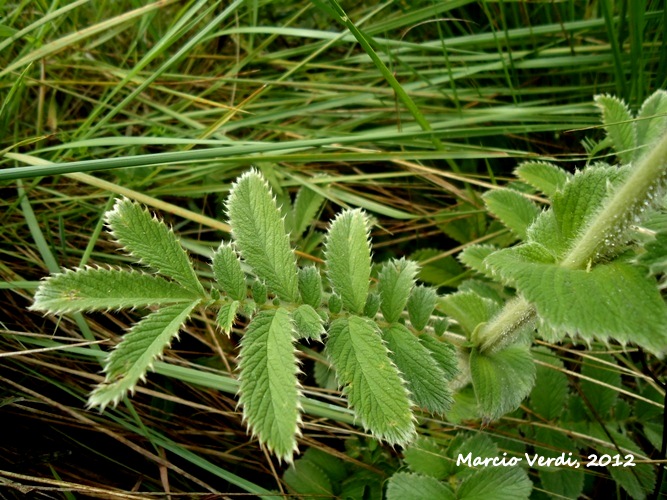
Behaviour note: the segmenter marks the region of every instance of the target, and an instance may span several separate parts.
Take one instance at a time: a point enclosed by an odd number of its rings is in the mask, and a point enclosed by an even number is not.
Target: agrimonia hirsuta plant
[[[635,118],[621,101],[609,96],[596,97],[607,133],[603,146],[612,146],[621,164],[591,163],[573,175],[548,162],[527,162],[516,169],[519,180],[550,199],[548,209],[542,209],[518,190],[496,189],[483,195],[488,208],[520,241],[509,249],[475,244],[461,253],[460,260],[492,282],[517,290],[513,298],[503,301],[497,293],[484,293],[484,284],[439,297],[434,289],[416,284],[417,263],[396,258],[380,264],[376,279],[371,279],[372,263],[368,216],[361,210],[343,210],[331,223],[324,239],[324,265],[298,266],[289,231],[303,232],[319,207],[317,197],[305,191],[298,194],[293,211],[279,207],[265,179],[253,169],[236,181],[225,204],[233,241],[222,243],[212,256],[213,283],[202,282],[173,231],[138,204],[121,198],[106,215],[107,228],[128,254],[147,267],[145,271],[87,267],[52,275],[39,286],[32,309],[56,313],[147,307],[152,312],[132,327],[104,362],[105,380],[90,394],[89,406],[103,408],[133,391],[196,308],[215,309],[220,330],[230,335],[235,324],[244,324],[239,353],[240,402],[249,430],[275,455],[290,462],[297,446],[301,418],[298,343],[320,341],[338,382],[361,424],[376,438],[405,447],[417,437],[415,408],[446,415],[452,403],[451,387],[473,387],[478,417],[492,420],[518,408],[534,387],[537,370],[530,348],[534,336],[553,342],[569,337],[586,342],[634,344],[660,357],[667,351],[667,310],[657,279],[664,279],[667,232],[663,203],[667,178],[667,93],[660,90],[647,99]],[[442,337],[446,315],[452,330],[466,338],[456,348]],[[392,491],[401,492],[401,484],[393,483]]]

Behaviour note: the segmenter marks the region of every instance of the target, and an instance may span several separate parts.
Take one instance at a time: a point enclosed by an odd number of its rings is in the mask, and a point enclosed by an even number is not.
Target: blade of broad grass
[[[130,22],[154,10],[162,8],[172,3],[176,2],[176,0],[159,0],[159,1],[149,4],[81,30],[75,32],[60,39],[45,45],[9,65],[0,71],[0,78],[27,64],[53,55],[63,50],[72,45],[79,43],[85,39],[108,30],[119,25],[125,24],[129,25]]]

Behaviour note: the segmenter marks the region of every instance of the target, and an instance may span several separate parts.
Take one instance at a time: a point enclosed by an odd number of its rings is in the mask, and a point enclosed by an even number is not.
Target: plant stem
[[[506,346],[515,342],[522,328],[535,319],[535,308],[519,295],[506,303],[501,312],[472,336],[473,343],[478,347],[480,352],[494,352],[499,350]]]

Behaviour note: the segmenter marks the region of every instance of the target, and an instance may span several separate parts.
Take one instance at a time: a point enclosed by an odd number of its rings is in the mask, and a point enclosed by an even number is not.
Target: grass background
[[[283,491],[282,466],[260,451],[243,426],[234,395],[235,343],[216,333],[213,316],[197,315],[135,397],[101,415],[84,410],[86,395],[99,380],[100,357],[138,317],[134,312],[44,318],[26,311],[39,278],[65,267],[128,263],[103,231],[101,216],[119,194],[143,202],[173,225],[206,278],[206,256],[229,232],[220,208],[234,178],[252,165],[260,168],[278,194],[287,196],[303,184],[315,188],[329,200],[313,229],[321,230],[340,207],[363,207],[379,221],[373,234],[375,257],[413,255],[422,261],[446,290],[465,276],[451,257],[466,244],[503,239],[486,213],[479,194],[508,181],[516,164],[524,159],[552,159],[573,169],[587,159],[602,137],[592,95],[609,92],[623,98],[635,109],[651,92],[667,85],[666,17],[664,2],[656,0],[542,1],[477,0],[356,2],[300,1],[79,1],[20,0],[0,3],[0,273],[0,413],[3,419],[0,485],[30,485],[34,494],[70,496],[65,490],[117,498],[156,494]],[[361,459],[340,454],[340,441],[360,433],[340,397],[321,391],[308,379],[303,447],[315,446],[373,469]],[[443,433],[453,425],[440,420]]]

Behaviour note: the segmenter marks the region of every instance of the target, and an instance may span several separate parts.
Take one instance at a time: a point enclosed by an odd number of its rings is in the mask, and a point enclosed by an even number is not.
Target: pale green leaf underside
[[[260,174],[253,170],[244,174],[235,184],[227,201],[227,210],[234,237],[241,255],[259,277],[267,283],[268,287],[282,299],[292,302],[296,301],[298,296],[297,271],[296,262],[282,218],[267,184]]]
[[[613,96],[607,95],[598,95],[594,97],[596,104],[602,112],[602,121],[616,153],[623,163],[629,163],[635,154],[636,141],[635,126],[632,116],[626,104],[621,100]]]
[[[457,321],[467,334],[472,334],[479,324],[486,322],[497,312],[500,306],[496,303],[473,292],[456,292],[458,293],[449,294],[442,298],[439,303],[439,309],[446,314]]]
[[[371,253],[366,216],[360,209],[342,211],[332,223],[328,232],[326,242],[326,255],[328,276],[334,290],[341,298],[343,307],[352,312],[358,314],[363,312],[368,293],[371,265]]]
[[[280,458],[290,462],[297,447],[296,438],[300,421],[299,400],[300,391],[297,376],[298,370],[293,343],[293,328],[288,310],[279,309],[260,312],[252,319],[242,340],[241,345],[239,369],[240,373],[240,402],[243,406],[244,418],[253,434],[274,453]]]
[[[546,195],[550,197],[563,187],[571,177],[571,174],[553,164],[546,162],[534,161],[536,162],[525,162],[521,164],[515,169],[515,173],[521,180],[534,187]]]
[[[499,500],[515,500],[528,499],[532,490],[533,485],[525,470],[519,467],[485,467],[478,470],[463,481],[458,489],[456,498],[460,500],[484,500],[488,499]]]
[[[246,298],[247,290],[244,271],[242,271],[241,264],[236,253],[231,245],[223,243],[216,251],[213,255],[211,264],[214,276],[217,282],[220,286],[232,299],[240,301]]]
[[[527,229],[539,214],[540,210],[535,204],[518,192],[508,189],[498,189],[486,193],[483,197],[484,201],[491,213],[501,220],[501,222],[517,236],[521,239],[525,241]]]
[[[114,208],[105,215],[111,234],[124,248],[129,254],[138,259],[141,263],[154,269],[163,275],[171,278],[180,283],[183,287],[204,295],[204,290],[193,268],[190,260],[186,252],[171,229],[163,222],[154,217],[143,207],[125,198],[117,200]]]
[[[470,368],[473,385],[479,406],[484,416],[491,419],[496,419],[507,413],[516,409],[533,388],[535,376],[535,366],[528,348],[522,345],[513,345],[501,351],[489,355],[480,353],[476,350],[472,351],[470,357]]]
[[[89,406],[103,408],[111,403],[117,404],[128,391],[132,391],[140,379],[144,380],[146,372],[151,369],[155,361],[161,357],[165,348],[169,346],[173,338],[177,336],[179,330],[190,314],[200,301],[196,300],[191,303],[166,306],[150,314],[134,325],[112,352],[104,364],[105,382],[99,385],[91,394],[88,401]]]
[[[51,276],[41,283],[35,294],[35,302],[29,309],[59,314],[63,313],[141,307],[186,302],[190,302],[199,297],[197,293],[183,287],[179,284],[151,275],[140,272],[98,268],[87,268],[74,271],[70,270]]]
[[[434,478],[417,474],[402,472],[397,472],[389,480],[387,484],[386,496],[387,500],[422,500],[426,499],[453,500],[457,498],[448,486]]]
[[[651,144],[663,135],[667,130],[667,94],[664,90],[660,89],[645,100],[637,116],[636,126],[637,144],[639,147]],[[644,153],[644,149],[638,149],[636,157]]]
[[[412,261],[403,259],[393,259],[384,263],[378,277],[378,287],[381,299],[380,308],[386,321],[390,323],[397,321],[404,309],[408,301],[412,289],[415,283],[415,277],[419,268],[416,263]]]
[[[640,268],[621,262],[597,265],[589,271],[567,269],[554,264],[528,261],[518,252],[519,247],[500,251],[487,258],[485,262],[499,273],[506,281],[511,282],[536,309],[539,317],[552,328],[581,336],[585,340],[590,341],[596,338],[606,342],[610,337],[623,344],[631,342],[647,349],[656,354],[663,354],[667,349],[667,309],[653,278],[648,278]]]
[[[326,352],[336,370],[339,383],[344,386],[350,405],[361,420],[363,426],[377,438],[382,439],[391,444],[405,445],[415,437],[415,430],[408,393],[396,368],[391,361],[387,350],[381,338],[379,328],[376,323],[366,318],[352,316],[335,320],[330,326]]]
[[[453,402],[450,390],[447,383],[447,376],[440,368],[427,348],[402,324],[396,323],[383,330],[383,335],[391,354],[392,359],[402,374],[412,395],[413,403],[434,413],[443,414],[450,408]]]
[[[483,263],[484,259],[489,255],[499,249],[490,245],[472,245],[465,248],[458,256],[459,260],[468,267],[487,277],[492,277],[491,273]]]

